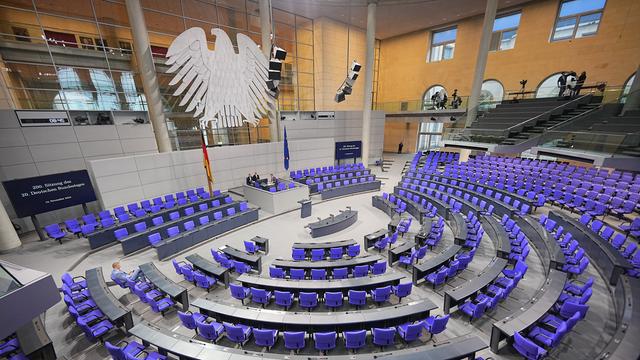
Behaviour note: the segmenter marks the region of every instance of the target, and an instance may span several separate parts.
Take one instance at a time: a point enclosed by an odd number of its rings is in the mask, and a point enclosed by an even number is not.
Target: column
[[[369,160],[371,117],[374,65],[375,36],[376,26],[376,14],[377,0],[369,0],[367,8],[366,48],[366,60],[364,68],[365,73],[364,86],[364,99],[363,112],[362,135],[362,161],[365,166],[368,166]]]
[[[5,208],[3,204],[0,202],[0,252],[15,248],[20,246],[21,242],[16,232]]]
[[[271,38],[272,33],[271,14],[271,5],[270,0],[259,0],[259,7],[261,30],[261,48],[264,55],[268,61],[271,57],[271,45],[272,47]],[[270,134],[271,142],[279,141],[279,130],[280,124],[278,110],[276,105],[269,119],[270,121]]]
[[[640,65],[635,73],[635,77],[630,87],[630,91],[627,95],[625,103],[623,107],[621,115],[624,115],[627,111],[640,109]]]
[[[468,107],[466,121],[466,126],[470,126],[477,116],[477,110],[479,103],[479,99],[487,61],[488,54],[497,7],[497,0],[487,0],[481,38],[477,56],[474,76],[470,95],[468,103]]]
[[[133,39],[134,51],[142,82],[143,88],[147,103],[149,115],[159,152],[171,152],[172,150],[163,110],[162,98],[160,92],[150,46],[146,24],[144,18],[143,11],[139,0],[126,0],[126,6]]]

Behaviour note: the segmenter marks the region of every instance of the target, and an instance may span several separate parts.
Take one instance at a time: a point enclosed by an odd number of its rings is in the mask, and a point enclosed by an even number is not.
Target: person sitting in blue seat
[[[122,270],[119,262],[114,262],[112,265],[111,279],[115,282],[119,284],[123,283],[126,284],[128,279],[137,282],[144,279],[143,273],[137,268],[133,270],[128,273]]]

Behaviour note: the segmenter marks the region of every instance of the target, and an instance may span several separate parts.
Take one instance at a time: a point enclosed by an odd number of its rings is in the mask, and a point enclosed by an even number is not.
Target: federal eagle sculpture
[[[237,54],[231,40],[224,30],[217,28],[212,29],[211,33],[215,36],[215,50],[208,50],[206,34],[203,29],[194,27],[183,32],[172,43],[167,52],[168,59],[166,63],[170,67],[166,73],[176,73],[168,85],[172,86],[180,83],[173,96],[182,96],[179,106],[187,105],[186,112],[194,111],[193,116],[199,119],[201,130],[210,125],[214,127],[235,127],[242,126],[244,122],[256,125],[264,117],[275,112],[275,99],[267,87],[268,73],[268,61],[259,48],[247,35],[237,33]]]

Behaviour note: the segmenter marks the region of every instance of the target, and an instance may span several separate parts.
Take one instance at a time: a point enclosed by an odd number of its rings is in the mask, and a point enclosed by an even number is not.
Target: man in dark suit
[[[252,182],[252,177],[250,173],[249,173],[247,177],[246,178],[246,185],[247,185],[251,186],[253,181]]]

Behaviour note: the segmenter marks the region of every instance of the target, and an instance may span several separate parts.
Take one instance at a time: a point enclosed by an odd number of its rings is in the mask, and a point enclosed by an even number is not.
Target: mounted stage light
[[[336,93],[335,97],[335,101],[338,103],[339,103],[345,100],[345,94],[342,90],[338,90]]]
[[[273,46],[272,54],[272,58],[274,58],[278,60],[284,61],[286,57],[287,53],[285,50],[276,46]]]
[[[272,71],[276,71],[280,72],[282,69],[282,61],[281,61],[277,59],[271,59],[269,63],[269,70]]]
[[[353,91],[353,88],[355,81],[358,77],[361,65],[354,59],[349,68],[347,76],[341,85],[339,89],[336,94],[335,101],[338,102],[344,101],[347,95],[351,95]]]
[[[352,93],[352,86],[345,82],[345,83],[341,89],[342,91],[346,95],[351,95]]]
[[[351,65],[351,70],[357,73],[358,72],[360,71],[361,67],[361,65],[355,60],[354,60]]]

